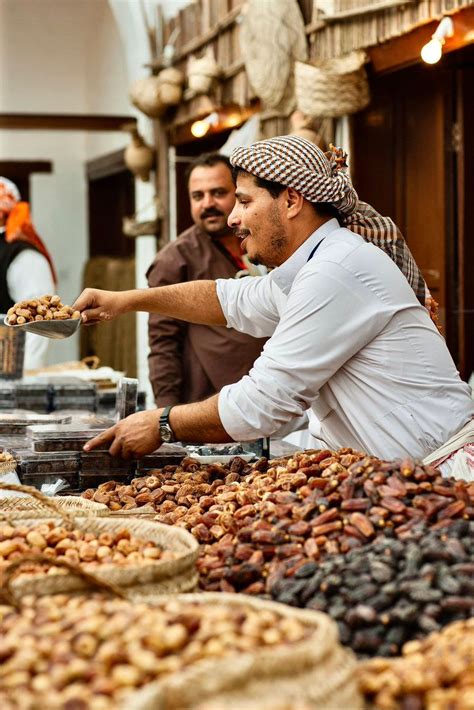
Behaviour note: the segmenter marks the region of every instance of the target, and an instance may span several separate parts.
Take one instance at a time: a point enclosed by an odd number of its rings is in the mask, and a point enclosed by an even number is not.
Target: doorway
[[[468,87],[472,85],[474,61],[473,46],[445,56],[439,65],[429,66],[419,64],[390,74],[371,77],[371,103],[367,109],[353,117],[353,176],[358,195],[382,213],[391,216],[400,227],[434,297],[439,303],[440,323],[452,355],[463,377],[468,378],[474,367],[474,344],[472,340],[474,294],[468,274],[468,258],[472,264],[473,248],[468,238],[474,226],[474,208],[467,197],[472,178],[468,171],[467,154],[472,155],[473,137],[463,128],[472,125],[473,113]]]
[[[87,163],[89,234],[89,259],[85,266],[83,276],[83,287],[117,290],[133,289],[135,285],[135,241],[123,234],[122,221],[124,217],[132,215],[135,209],[135,189],[133,176],[126,167],[123,158],[123,151],[118,151]],[[96,355],[102,364],[124,372],[131,377],[135,377],[137,372],[136,351],[136,327],[134,314],[128,314],[113,322],[101,324],[100,328],[81,328],[81,357]]]

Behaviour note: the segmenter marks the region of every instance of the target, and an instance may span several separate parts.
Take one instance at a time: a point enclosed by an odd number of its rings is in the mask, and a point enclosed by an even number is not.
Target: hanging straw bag
[[[295,62],[295,84],[297,108],[307,115],[314,117],[339,117],[359,111],[366,107],[370,99],[369,89],[366,72],[364,66],[366,59],[365,53],[361,51],[354,51],[347,55],[329,60],[322,60],[314,64],[309,64],[302,62]]]
[[[106,580],[121,588],[143,587],[147,585],[157,593],[167,593],[193,590],[197,587],[198,576],[194,565],[199,553],[199,544],[193,536],[183,529],[137,518],[117,518],[80,515],[76,517],[52,500],[31,487],[12,484],[0,483],[0,490],[10,490],[29,494],[49,506],[54,513],[48,518],[40,517],[21,518],[18,522],[22,527],[32,528],[53,519],[56,525],[96,534],[108,533],[114,536],[125,529],[136,538],[154,543],[165,551],[172,551],[176,554],[175,559],[150,561],[145,564],[136,563],[125,566],[116,563],[102,564],[93,571],[100,580]],[[34,573],[15,581],[23,592],[40,595],[74,591],[81,588],[81,582],[74,576],[61,573],[54,573],[46,575]]]
[[[307,60],[307,43],[303,16],[296,0],[278,0],[278,2],[262,2],[262,0],[248,0],[242,12],[239,41],[248,80],[252,88],[266,110],[271,109],[288,115],[295,107],[295,92],[293,72],[294,60]]]
[[[353,652],[340,646],[336,624],[325,614],[315,611],[296,609],[283,604],[255,599],[249,596],[223,593],[204,593],[200,594],[181,594],[173,597],[173,607],[181,605],[184,613],[188,604],[246,610],[250,608],[257,612],[271,611],[290,623],[297,620],[311,631],[306,638],[292,643],[278,644],[243,652],[206,658],[148,684],[126,696],[120,706],[121,710],[175,710],[180,707],[189,710],[220,710],[225,707],[229,710],[305,710],[311,708],[363,710],[363,700],[358,690],[355,672],[357,664]],[[2,596],[6,602],[18,607],[24,590],[17,590],[14,579],[23,564],[37,563],[65,567],[70,574],[78,575],[88,590],[95,588],[140,603],[158,604],[165,599],[153,593],[146,595],[136,589],[124,591],[70,563],[53,561],[39,554],[14,561],[3,573]]]

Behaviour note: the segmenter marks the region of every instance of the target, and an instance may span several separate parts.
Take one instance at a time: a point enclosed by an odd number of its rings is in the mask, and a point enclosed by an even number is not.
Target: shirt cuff
[[[241,441],[252,440],[260,436],[241,413],[235,400],[232,396],[232,390],[236,385],[223,386],[219,394],[218,401],[218,411],[221,422],[225,430],[234,441]]]
[[[228,305],[227,288],[229,279],[216,279],[216,294],[223,312],[224,316],[226,320],[226,325],[229,329],[232,327],[229,322]]]

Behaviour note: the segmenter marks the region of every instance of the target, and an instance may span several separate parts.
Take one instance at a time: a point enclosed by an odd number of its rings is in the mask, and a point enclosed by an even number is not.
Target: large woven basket
[[[362,710],[363,704],[355,676],[356,660],[351,651],[342,647],[339,642],[336,624],[325,614],[314,611],[296,609],[282,604],[260,600],[244,595],[220,593],[181,594],[174,597],[173,602],[239,608],[250,607],[255,610],[270,610],[288,619],[297,619],[312,631],[307,638],[295,643],[264,647],[257,650],[204,659],[181,671],[149,684],[125,698],[120,710],[220,710],[224,708],[231,710],[336,710]],[[16,560],[6,571],[4,601],[19,605],[24,590],[14,592],[12,581],[22,563]],[[114,589],[113,585],[68,564],[63,565],[72,568],[71,572],[84,578],[88,587],[101,589],[124,596],[122,590]],[[153,592],[145,596],[141,591],[134,589],[127,592],[126,597],[131,601],[159,603],[164,597]],[[49,565],[52,560],[42,559]]]
[[[195,590],[198,579],[195,564],[199,551],[199,546],[195,538],[184,529],[137,518],[84,517],[84,513],[76,517],[45,496],[56,515],[52,514],[49,518],[39,517],[22,518],[18,522],[21,526],[34,527],[51,519],[58,525],[65,525],[98,535],[102,533],[115,534],[124,529],[128,530],[134,537],[153,542],[164,550],[176,553],[176,559],[123,566],[116,564],[104,564],[94,569],[94,574],[98,579],[107,581],[120,588],[130,588],[147,585],[155,592],[166,593]],[[75,591],[84,588],[84,583],[74,575],[57,571],[49,574],[31,574],[15,580],[14,585],[22,594],[27,593],[41,595]],[[17,490],[21,492],[38,493],[37,489],[9,484],[0,484],[0,489]]]
[[[364,53],[360,51],[355,51],[347,55],[333,59],[320,61],[316,64],[309,64],[299,61],[295,62],[295,85],[297,108],[307,115],[314,117],[330,117],[335,118],[354,113],[366,107],[370,100],[369,86],[364,65],[366,58]]]
[[[47,497],[39,491],[35,491],[40,495],[36,496],[31,492],[29,492],[32,497],[12,497],[4,498],[0,497],[0,519],[5,518],[11,520],[36,517],[41,518],[46,517],[51,518],[51,506],[47,504],[52,500],[58,507],[76,516],[101,517],[107,516],[112,512],[106,505],[77,496],[55,496]],[[47,503],[44,502],[44,498],[47,498]]]
[[[176,601],[187,601],[204,605],[249,606],[255,609],[272,610],[287,618],[297,619],[313,630],[311,636],[300,642],[287,646],[266,647],[254,652],[204,660],[181,672],[145,687],[128,698],[122,710],[175,710],[180,707],[189,710],[218,710],[225,709],[246,710],[249,706],[254,709],[291,710],[312,708],[320,710],[358,710],[364,708],[355,676],[356,661],[352,653],[339,644],[337,626],[328,616],[319,612],[296,609],[285,605],[253,598],[248,596],[222,593],[178,594]],[[147,598],[140,594],[140,601],[153,601],[153,595]]]
[[[307,43],[303,18],[297,0],[278,0],[278,2],[264,2],[260,0],[248,0],[242,13],[239,38],[241,54],[244,61],[248,80],[265,109],[272,109],[287,115],[295,108],[293,65],[295,60],[307,60]]]

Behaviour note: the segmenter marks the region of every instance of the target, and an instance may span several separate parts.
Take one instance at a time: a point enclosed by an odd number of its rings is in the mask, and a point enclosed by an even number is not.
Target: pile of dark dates
[[[453,622],[474,616],[474,522],[459,520],[444,530],[431,530],[424,524],[413,530],[409,538],[397,539],[392,530],[363,548],[352,550],[346,555],[333,555],[319,562],[308,562],[299,568],[292,577],[281,578],[274,583],[270,590],[273,599],[293,606],[304,607],[328,613],[338,624],[342,643],[349,646],[361,657],[398,655],[403,644],[409,640],[421,638]]]

